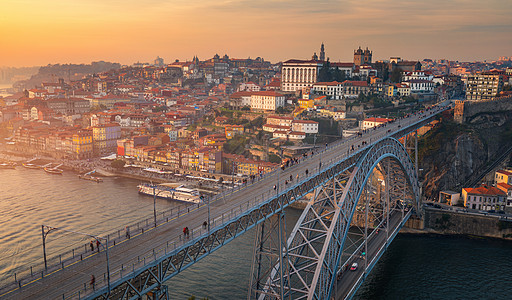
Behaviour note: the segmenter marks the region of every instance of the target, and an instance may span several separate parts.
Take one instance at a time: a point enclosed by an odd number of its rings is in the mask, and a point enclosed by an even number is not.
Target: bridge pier
[[[248,292],[248,299],[254,299],[259,297],[263,297],[271,299],[285,299],[285,295],[289,289],[289,271],[287,267],[283,268],[281,267],[277,268],[273,267],[282,262],[287,266],[287,249],[285,223],[285,213],[283,209],[281,211],[258,225],[256,232],[250,282]],[[271,288],[269,288],[268,278],[275,278]]]

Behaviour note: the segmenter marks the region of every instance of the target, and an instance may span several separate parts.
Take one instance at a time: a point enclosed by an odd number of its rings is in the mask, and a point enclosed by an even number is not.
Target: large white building
[[[337,81],[329,82],[320,82],[316,83],[311,87],[311,91],[318,94],[322,94],[328,96],[332,99],[357,98],[361,94],[368,95],[370,91],[370,87],[366,81],[356,81],[346,80],[343,82],[335,82]]]
[[[466,208],[482,210],[504,210],[506,205],[507,195],[505,192],[495,187],[490,187],[485,185],[477,188],[463,188],[462,193],[464,204]]]
[[[409,72],[404,72],[402,81],[417,80],[415,79],[424,80],[432,81],[434,78],[435,77],[431,74],[427,74],[423,71],[420,70]]]
[[[323,65],[323,61],[311,60],[297,60],[293,59],[287,61],[283,63],[281,72],[282,76],[281,81],[281,87],[282,91],[295,91],[310,87],[317,82],[318,74],[320,69]]]
[[[252,92],[251,97],[251,109],[256,110],[275,110],[279,107],[285,106],[285,97],[281,94],[274,91],[260,91],[258,92]]]
[[[301,132],[308,134],[314,133],[318,133],[318,127],[319,123],[315,121],[309,120],[294,120],[291,127],[292,131]]]
[[[408,81],[403,81],[402,84],[407,84],[410,88],[410,92],[413,93],[422,93],[433,92],[434,88],[434,84],[433,82],[429,80],[417,79],[413,79]]]
[[[333,82],[318,82],[316,83],[312,86],[311,91],[318,94],[322,94],[328,96],[332,99],[341,99],[342,92],[342,88],[341,83],[336,81],[331,81]]]
[[[252,82],[241,83],[238,88],[237,91],[239,92],[243,91],[256,92],[261,90],[261,87],[257,84],[251,81]]]
[[[364,120],[361,125],[361,129],[366,130],[386,123],[392,121],[392,119],[371,117]]]
[[[278,116],[269,116],[267,117],[267,121],[266,123],[270,125],[275,125],[291,127],[291,125],[294,120],[292,117]]]

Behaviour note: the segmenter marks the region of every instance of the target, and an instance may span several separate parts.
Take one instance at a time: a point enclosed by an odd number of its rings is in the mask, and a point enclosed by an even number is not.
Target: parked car
[[[351,265],[350,270],[353,271],[357,270],[358,265],[359,264],[355,262]]]

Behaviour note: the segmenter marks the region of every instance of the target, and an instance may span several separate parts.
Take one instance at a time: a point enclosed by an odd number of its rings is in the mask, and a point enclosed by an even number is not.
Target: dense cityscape
[[[239,181],[269,172],[288,160],[298,157],[318,146],[385,123],[403,114],[437,102],[454,99],[481,100],[511,96],[512,61],[509,56],[490,63],[462,63],[444,60],[409,61],[398,57],[372,62],[372,50],[355,49],[353,62],[330,62],[322,43],[318,56],[315,51],[310,60],[291,59],[273,64],[263,59],[234,59],[224,55],[201,61],[197,57],[185,62],[177,61],[167,64],[159,57],[152,63],[137,63],[131,66],[109,65],[116,68],[104,72],[84,75],[81,79],[67,81],[61,77],[57,78],[53,72],[62,75],[72,68],[86,70],[84,66],[49,66],[41,68],[38,75],[46,73],[45,81],[30,88],[24,80],[14,84],[16,93],[1,97],[0,120],[4,151],[45,156],[68,161],[69,167],[77,167],[81,161],[115,154],[125,165],[156,167],[148,170],[180,174],[192,173],[208,178],[218,179],[223,175],[240,176]],[[499,198],[498,210],[503,210],[506,200]],[[510,186],[501,186],[502,190],[510,195]],[[433,124],[421,129],[423,135]],[[77,171],[92,171],[81,167]],[[507,206],[512,207],[511,198]]]
[[[6,43],[0,50],[0,220],[0,299],[507,299],[512,291],[508,285],[512,229],[512,58],[509,47],[510,5],[498,1],[483,5],[472,0],[463,5],[449,1],[428,8],[405,2],[363,4],[349,1],[311,3],[280,1],[250,3],[243,1],[182,3],[159,0],[146,3],[107,1],[66,3],[50,0],[46,5],[8,2],[0,5],[6,13],[0,18]]]

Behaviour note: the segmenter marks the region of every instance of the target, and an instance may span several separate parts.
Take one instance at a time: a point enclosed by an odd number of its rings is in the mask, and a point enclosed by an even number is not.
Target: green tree
[[[330,64],[329,60],[327,60],[320,69],[318,75],[318,81],[321,82],[327,82],[332,81],[332,76],[330,68]]]
[[[245,150],[245,146],[247,142],[246,137],[242,135],[235,135],[234,137],[229,140],[225,143],[224,142],[223,148],[224,152],[234,154],[242,154]]]
[[[281,163],[281,158],[278,156],[274,154],[270,154],[269,157],[269,162],[279,164]]]
[[[398,83],[400,82],[402,70],[399,68],[397,67],[392,71],[390,79],[392,83]]]
[[[167,109],[167,107],[165,106],[156,106],[158,107],[153,107],[152,110],[153,112],[157,112],[166,111]]]
[[[333,80],[340,82],[342,82],[346,80],[346,75],[345,71],[340,71],[338,67],[336,67],[333,72]]]
[[[111,162],[111,167],[115,168],[116,169],[120,169],[124,167],[126,163],[124,162],[126,161],[122,160],[117,159]]]
[[[254,119],[250,122],[250,126],[252,127],[261,128],[263,125],[265,121],[265,120],[262,116],[258,116],[258,117]]]
[[[275,111],[277,114],[284,114],[285,112],[285,108],[281,106],[279,107],[277,107]]]

